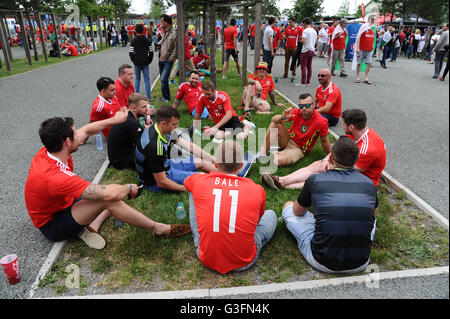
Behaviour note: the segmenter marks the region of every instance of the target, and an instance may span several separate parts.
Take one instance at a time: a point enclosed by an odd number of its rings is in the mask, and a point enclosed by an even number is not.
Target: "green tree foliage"
[[[160,19],[161,15],[165,13],[167,9],[167,7],[164,1],[156,0],[149,0],[150,5],[149,16],[151,19],[158,20]]]
[[[304,17],[311,17],[312,21],[316,21],[320,20],[323,10],[322,3],[323,5],[323,0],[295,0],[294,7],[291,13],[295,17],[297,22],[301,22]]]

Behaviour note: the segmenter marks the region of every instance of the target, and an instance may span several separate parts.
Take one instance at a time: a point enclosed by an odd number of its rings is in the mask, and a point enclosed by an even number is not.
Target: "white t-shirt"
[[[273,42],[273,40],[274,30],[268,25],[267,25],[264,31],[263,42],[263,46],[264,50],[269,51],[272,49],[269,46],[269,37],[271,37]]]
[[[306,38],[306,40],[302,47],[302,49],[301,53],[304,53],[308,51],[315,51],[315,42],[317,37],[317,33],[312,27],[308,27],[303,31],[302,38]]]
[[[321,28],[319,32],[319,43],[325,43],[327,44],[329,42],[328,33],[327,29],[323,28]]]

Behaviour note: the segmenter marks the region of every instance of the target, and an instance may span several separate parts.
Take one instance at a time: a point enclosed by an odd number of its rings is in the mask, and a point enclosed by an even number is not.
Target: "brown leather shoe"
[[[179,237],[184,236],[190,233],[191,232],[191,228],[189,224],[171,224],[169,233],[168,233],[164,235],[168,238],[173,237]]]
[[[271,174],[265,173],[264,172],[261,176],[263,182],[272,188],[279,190],[284,188],[283,187],[279,181],[279,177]]]

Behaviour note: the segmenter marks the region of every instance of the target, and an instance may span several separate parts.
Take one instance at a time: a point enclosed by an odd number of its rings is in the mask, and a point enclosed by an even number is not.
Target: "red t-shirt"
[[[53,34],[54,30],[54,26],[51,24],[49,25],[48,26],[48,30],[49,34]]]
[[[331,28],[330,26],[328,30],[329,40],[329,45],[331,45],[332,37],[332,33],[333,33],[335,28],[333,27],[335,26],[331,26]]]
[[[360,39],[359,49],[362,51],[372,51],[374,47],[375,35],[374,31],[372,29],[368,29],[368,30],[362,33]]]
[[[211,58],[205,54],[204,53],[202,57],[200,57],[197,53],[193,58],[193,63],[196,68],[198,68],[202,66],[206,61],[207,60]]]
[[[321,85],[317,86],[315,98],[318,102],[318,108],[325,106],[326,102],[330,102],[334,103],[331,109],[327,114],[328,114],[336,118],[339,118],[341,114],[342,104],[342,98],[341,93],[338,87],[331,81],[329,85],[324,91]]]
[[[305,153],[309,152],[314,146],[317,140],[318,136],[326,136],[328,133],[328,121],[323,117],[315,110],[312,117],[307,121],[304,120],[302,113],[300,109],[294,109],[290,115],[295,115],[289,119],[293,123],[289,130],[290,138],[294,140],[298,147]]]
[[[275,90],[275,85],[272,76],[268,73],[265,78],[261,80],[262,79],[259,79],[255,72],[254,74],[249,75],[248,79],[252,79],[259,82],[260,83],[262,87],[261,96],[262,99],[267,100],[267,95],[268,97],[269,92]],[[256,87],[255,85],[255,95],[257,94]]]
[[[76,34],[76,30],[75,26],[70,26],[70,33],[71,35],[75,35]]]
[[[199,258],[202,264],[223,274],[251,263],[256,256],[257,250],[255,243],[255,231],[260,219],[265,211],[265,201],[266,195],[264,189],[250,179],[217,172],[212,172],[208,174],[200,173],[192,175],[185,180],[184,185],[188,191],[192,193],[195,206],[195,211],[200,238],[199,247]]]
[[[128,25],[126,29],[127,29],[129,35],[132,35],[135,31],[135,27],[132,25]]]
[[[191,56],[189,48],[189,40],[187,35],[185,35],[185,60],[190,60],[191,58]]]
[[[282,38],[281,27],[275,27],[273,28],[274,32],[273,48],[274,50],[278,48],[278,43]]]
[[[33,224],[37,228],[44,226],[47,222],[51,221],[54,213],[64,210],[73,204],[74,199],[79,198],[90,183],[73,173],[73,166],[72,157],[70,156],[67,164],[65,164],[48,152],[46,148],[42,147],[37,153],[32,160],[24,190],[26,206]]]
[[[355,141],[359,149],[359,160],[355,165],[364,170],[362,173],[369,178],[374,182],[375,186],[379,186],[379,181],[381,174],[385,167],[386,163],[386,148],[384,143],[380,136],[373,130],[367,127],[367,130],[359,140]],[[348,135],[353,141],[355,137]]]
[[[119,102],[116,96],[111,100],[108,101],[99,95],[94,101],[92,105],[91,113],[90,114],[90,118],[94,121],[98,121],[107,119],[113,117],[116,113],[121,107]],[[108,127],[102,131],[102,132],[105,137],[108,137],[110,129],[110,127]]]
[[[287,26],[284,33],[286,37],[286,48],[295,48],[297,47],[298,37],[301,36],[300,32],[301,30],[299,26],[294,26],[296,27]]]
[[[129,97],[132,93],[135,93],[135,89],[132,83],[129,83],[127,87],[125,87],[120,81],[118,77],[115,81],[115,96],[117,99],[121,107],[125,106],[129,109],[129,105],[128,101]]]
[[[185,82],[180,85],[180,86],[176,94],[176,99],[178,100],[182,100],[184,96],[184,101],[188,108],[190,114],[198,106],[199,102],[199,98],[202,94],[202,86],[200,82],[194,87],[191,86],[189,82]]]
[[[344,50],[346,47],[346,43],[345,45],[346,36],[344,32],[344,35],[340,35],[339,33],[339,38],[337,33],[333,41],[333,49],[336,50]]]
[[[234,40],[235,36],[237,39],[238,33],[237,29],[235,26],[231,26],[227,28],[224,31],[225,48],[226,50],[231,49],[235,49]]]
[[[255,24],[252,24],[250,27],[250,36],[254,37],[255,35]]]
[[[202,114],[205,106],[207,108],[210,115],[212,119],[216,124],[225,116],[226,112],[231,110],[233,116],[237,116],[237,115],[231,105],[230,99],[227,93],[222,91],[216,91],[215,92],[216,96],[214,100],[215,101],[211,101],[202,93],[199,99],[199,103],[196,109],[196,114]]]

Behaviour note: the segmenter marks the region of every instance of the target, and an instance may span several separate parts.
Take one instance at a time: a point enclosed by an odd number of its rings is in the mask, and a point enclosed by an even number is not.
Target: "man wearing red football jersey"
[[[89,119],[89,123],[104,120],[113,117],[117,111],[121,109],[120,103],[115,95],[115,85],[113,80],[109,78],[105,77],[101,77],[97,82],[97,89],[99,90],[99,94],[93,102]],[[108,138],[110,127],[107,127],[102,130],[103,135]]]
[[[183,99],[188,109],[190,114],[195,117],[196,113],[196,108],[199,103],[199,99],[202,93],[202,85],[199,79],[199,71],[192,71],[189,77],[189,81],[185,82],[180,85],[176,95],[175,100],[172,106],[173,108],[177,109],[179,105]],[[201,115],[201,119],[207,118],[209,113],[206,107]]]
[[[280,115],[274,115],[266,134],[263,146],[261,148],[260,152],[256,155],[257,159],[264,157],[272,145],[278,145],[281,151],[274,151],[274,164],[278,166],[287,166],[296,163],[308,153],[314,146],[319,136],[324,152],[330,154],[330,144],[328,138],[328,121],[315,110],[313,97],[308,93],[300,94],[298,107],[289,107]],[[288,131],[284,124],[289,121],[293,123]],[[277,133],[273,134],[275,129]]]
[[[223,79],[226,79],[226,71],[228,68],[229,59],[231,55],[236,63],[236,67],[239,75],[240,75],[240,66],[238,56],[237,46],[237,42],[238,32],[236,26],[236,19],[231,19],[229,27],[224,30],[224,36],[226,54],[225,55],[225,61],[223,67]]]
[[[335,29],[339,23],[339,20],[335,19],[334,20],[331,26],[331,27],[328,28],[328,38],[329,36],[328,51],[327,62],[328,66],[330,65],[330,61],[332,54],[333,49],[332,46],[332,35]]]
[[[286,40],[285,57],[285,61],[283,78],[287,78],[288,74],[289,64],[290,57],[294,58],[297,48],[298,38],[301,37],[301,31],[300,27],[296,25],[294,17],[289,18],[289,23],[284,32],[284,37]],[[292,75],[295,76],[296,74],[296,67],[292,71]]]
[[[326,69],[321,69],[318,74],[318,78],[320,85],[316,88],[315,103],[315,107],[322,116],[328,120],[329,127],[334,126],[338,123],[341,114],[342,104],[342,98],[341,93],[339,89],[331,80],[331,74],[330,70]]]
[[[140,191],[136,184],[118,185],[120,184],[99,185],[86,181],[72,172],[74,168],[71,154],[78,149],[79,141],[85,140],[90,136],[107,127],[124,122],[127,118],[127,113],[121,111],[111,118],[86,125],[77,130],[74,125],[73,119],[69,117],[62,118],[56,117],[45,120],[41,125],[39,131],[40,139],[44,145],[37,153],[32,160],[24,190],[26,206],[34,226],[40,230],[46,238],[52,241],[62,241],[77,235],[91,248],[101,249],[105,246],[106,242],[98,233],[100,226],[110,215],[126,223],[149,230],[158,235],[173,236],[185,235],[190,232],[190,225],[168,225],[155,222],[123,202],[125,198],[131,199],[137,197]]]
[[[365,112],[359,109],[347,109],[342,114],[342,124],[345,134],[357,144],[359,151],[359,157],[353,168],[372,180],[375,186],[378,187],[381,174],[385,167],[386,161],[386,148],[384,142],[374,130],[366,126],[367,118]],[[293,189],[303,188],[305,182],[311,175],[324,172],[333,168],[328,155],[322,160],[316,161],[306,167],[304,167],[288,175],[281,177],[270,174],[262,174],[262,180],[268,185],[273,188],[278,189],[288,188]]]
[[[250,54],[253,55],[254,53],[255,35],[255,24],[252,24],[249,28],[249,33],[250,49]]]
[[[355,165],[355,169],[359,170],[363,174],[370,178],[374,183],[378,187],[381,174],[385,167],[386,163],[386,148],[384,142],[378,134],[372,129],[366,126],[367,120],[366,113],[360,109],[350,109],[344,111],[342,114],[342,125],[345,133],[358,145],[359,151],[359,158]]]
[[[347,26],[347,20],[343,18],[333,32],[332,37],[332,45],[333,49],[331,63],[331,72],[333,76],[335,76],[334,71],[335,70],[337,61],[339,61],[340,71],[340,77],[344,77],[348,76],[345,70],[345,55],[346,43],[345,41],[348,35],[348,31],[344,28]]]
[[[202,94],[199,99],[199,103],[196,109],[196,114],[194,118],[194,128],[199,129],[198,125],[199,123],[200,115],[203,114],[204,108],[206,108],[215,124],[214,126],[204,131],[206,136],[213,136],[219,140],[230,135],[231,133],[235,134],[238,139],[243,139],[247,138],[250,128],[248,124],[243,125],[232,107],[230,99],[227,93],[223,91],[217,91],[213,82],[207,81],[203,85],[202,90]]]
[[[202,264],[223,274],[233,271],[245,271],[254,265],[264,245],[268,243],[273,236],[277,223],[277,216],[273,210],[265,210],[265,203],[266,195],[264,189],[250,179],[236,176],[243,165],[243,149],[236,141],[226,140],[219,145],[215,153],[217,161],[215,165],[219,171],[207,174],[199,173],[189,176],[184,183],[185,187],[190,193],[190,221],[196,253]]]
[[[118,72],[119,76],[115,81],[115,95],[118,100],[120,106],[123,107],[129,108],[128,98],[132,93],[136,93],[134,87],[132,83],[134,78],[134,72],[133,67],[127,64],[122,64],[119,68]]]
[[[375,16],[371,16],[368,21],[368,22],[361,26],[357,36],[355,50],[357,57],[357,68],[356,70],[357,74],[356,83],[360,83],[360,70],[363,59],[366,61],[366,69],[365,73],[364,82],[368,84],[373,84],[368,78],[368,74],[369,74],[373,57],[374,44],[375,40],[375,33],[372,29],[373,25],[375,22]]]

